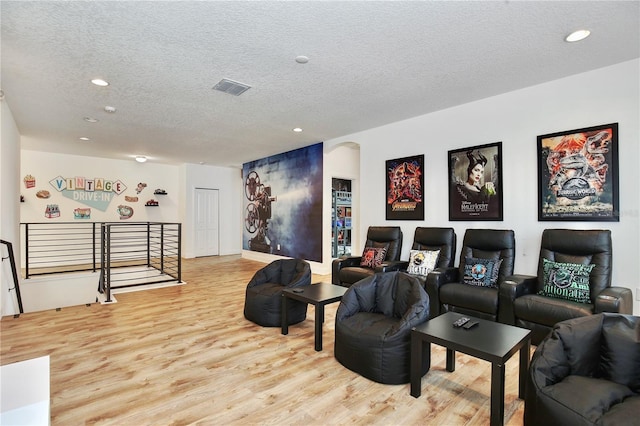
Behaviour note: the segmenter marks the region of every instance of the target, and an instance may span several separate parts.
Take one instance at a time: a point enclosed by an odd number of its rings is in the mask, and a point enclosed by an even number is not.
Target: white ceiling
[[[640,1],[552,2],[493,1],[463,2],[412,1],[374,2],[120,1],[1,1],[1,87],[20,131],[24,149],[122,159],[144,154],[156,162],[179,164],[184,162],[239,167],[242,163],[423,114],[640,57]],[[238,98],[211,89],[223,77],[253,86]],[[570,45],[562,39],[580,27],[592,30],[591,38]],[[104,89],[90,84],[91,78],[101,77],[112,83]],[[295,62],[297,55],[307,55],[309,62],[303,65]],[[103,111],[106,105],[118,108],[114,115]],[[97,117],[99,123],[87,123],[82,117]],[[290,131],[294,127],[304,128],[302,134]],[[91,137],[90,143],[78,140],[80,136]]]

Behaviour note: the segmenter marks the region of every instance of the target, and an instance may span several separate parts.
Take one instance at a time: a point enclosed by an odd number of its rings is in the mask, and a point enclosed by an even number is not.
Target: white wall
[[[220,255],[236,254],[241,252],[241,236],[242,216],[241,209],[242,179],[238,169],[189,164],[178,166],[149,162],[140,164],[134,161],[116,160],[23,150],[21,170],[19,176],[21,190],[27,201],[21,204],[20,222],[79,221],[73,219],[73,209],[85,206],[61,195],[49,184],[49,180],[59,176],[67,177],[82,176],[88,178],[99,177],[111,180],[120,179],[128,188],[123,194],[114,197],[105,213],[93,207],[90,221],[120,221],[116,210],[119,203],[133,207],[135,213],[128,221],[182,222],[183,257],[194,257],[193,195],[195,188],[205,188],[218,189],[220,197]],[[57,219],[48,219],[44,217],[45,206],[52,203],[60,204],[61,217]],[[36,188],[26,189],[21,181],[27,173],[36,177]],[[52,194],[50,199],[39,199],[35,195],[39,189],[47,189]],[[152,198],[159,202],[160,207],[145,207],[145,202]],[[139,197],[137,202],[125,202],[124,195]],[[148,186],[137,195],[136,188],[141,181]],[[153,195],[154,189],[164,189],[168,195]]]
[[[195,256],[194,195],[196,188],[215,189],[219,190],[219,255],[239,254],[242,250],[242,225],[243,221],[242,198],[244,187],[240,169],[202,165],[186,164],[180,167],[181,190],[180,215],[183,219],[183,257],[190,258]]]
[[[178,201],[182,190],[179,186],[178,166],[152,163],[138,163],[132,160],[128,161],[23,150],[21,157],[21,166],[20,179],[29,174],[36,178],[36,188],[27,189],[21,181],[21,192],[25,197],[25,202],[21,203],[20,222],[81,222],[73,219],[73,210],[78,207],[89,207],[79,202],[65,197],[48,182],[58,176],[67,177],[101,178],[112,181],[120,180],[128,187],[121,195],[114,195],[106,211],[101,211],[96,208],[91,208],[91,217],[89,221],[95,222],[112,221],[120,221],[116,208],[121,204],[133,207],[134,215],[126,221],[133,222],[143,221],[179,222]],[[47,204],[58,204],[62,215],[56,219],[46,219],[44,214]],[[38,190],[48,190],[52,196],[48,199],[40,199],[35,195]],[[145,207],[145,202],[153,198],[159,202],[159,207]],[[138,183],[147,183],[146,187],[137,195],[136,190]],[[164,189],[168,195],[153,195],[155,189]],[[124,196],[138,197],[138,202],[126,202]]]
[[[1,123],[0,144],[0,238],[13,244],[15,259],[18,268],[20,264],[19,237],[19,180],[18,176],[20,160],[20,136],[11,111],[6,100],[0,102],[0,119]],[[3,261],[0,270],[0,316],[11,315],[19,312],[15,291],[9,292],[9,289],[14,287],[9,261]],[[2,258],[7,255],[6,248],[2,247]]]
[[[516,273],[535,274],[542,230],[547,228],[594,229],[611,229],[614,246],[613,284],[631,288],[635,297],[640,281],[635,267],[640,259],[640,228],[639,224],[640,198],[640,96],[640,60],[635,60],[535,86],[335,139],[328,143],[355,142],[360,145],[360,176],[361,208],[359,225],[362,236],[370,225],[400,225],[404,232],[403,258],[407,258],[415,226],[452,226],[458,234],[458,254],[466,228],[487,228],[514,229],[516,236]],[[619,160],[620,222],[537,222],[537,135],[603,124],[619,122]],[[504,220],[500,222],[449,222],[448,217],[448,189],[447,151],[497,141],[503,142]],[[385,160],[425,153],[425,221],[385,221]],[[640,303],[635,300],[634,313],[640,312]]]

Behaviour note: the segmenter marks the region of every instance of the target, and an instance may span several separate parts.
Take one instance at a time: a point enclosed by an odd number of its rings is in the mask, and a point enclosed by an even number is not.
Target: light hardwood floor
[[[422,380],[422,395],[418,400],[409,395],[409,385],[383,385],[368,380],[344,368],[333,357],[335,304],[327,305],[324,329],[324,351],[314,351],[314,308],[310,305],[305,322],[289,327],[289,335],[282,336],[279,328],[263,328],[243,319],[244,289],[255,271],[265,264],[232,256],[188,259],[183,262],[183,275],[186,285],[116,295],[118,303],[107,305],[95,304],[1,318],[0,365],[46,355],[51,359],[51,425],[187,425],[285,424],[298,425],[358,424],[375,425],[489,425],[491,364],[459,353],[456,359],[456,372],[445,372],[445,349],[432,345],[432,368]],[[524,402],[517,398],[518,354],[507,363],[505,398],[505,425],[522,425]],[[314,281],[330,281],[330,276],[314,276]]]

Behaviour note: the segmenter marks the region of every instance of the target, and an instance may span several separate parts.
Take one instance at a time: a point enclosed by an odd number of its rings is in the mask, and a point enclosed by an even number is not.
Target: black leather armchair
[[[439,250],[439,256],[435,268],[445,268],[454,266],[456,245],[456,235],[453,228],[425,227],[416,227],[412,246],[410,250],[427,250],[432,251]],[[409,262],[401,262],[402,270],[406,270]]]
[[[419,227],[416,228],[413,237],[413,243],[410,250],[440,250],[434,270],[440,268],[452,268],[455,261],[456,243],[456,233],[453,228]],[[429,310],[431,317],[437,316],[440,312],[440,308],[437,304],[439,300],[429,299]],[[406,271],[410,262],[402,262],[402,270]],[[418,276],[424,286],[426,281],[426,277],[422,277]]]
[[[515,238],[513,230],[479,229],[468,229],[465,233],[458,267],[440,268],[429,273],[426,280],[426,290],[429,295],[432,317],[451,311],[480,318],[496,321],[502,321],[499,317],[499,305],[498,288],[505,278],[513,274],[515,258]],[[470,274],[481,279],[484,285],[472,285],[465,283],[465,277]],[[482,262],[486,263],[487,270],[469,270]],[[495,286],[489,286],[489,281],[495,282]],[[467,260],[474,261],[467,265]]]
[[[277,259],[256,272],[248,284],[246,290],[244,313],[245,318],[259,325],[269,327],[281,327],[281,308],[282,290],[286,288],[307,286],[311,284],[311,269],[309,263],[301,259]],[[297,300],[292,300],[287,303],[289,325],[298,323],[305,320],[308,304]]]
[[[603,312],[610,312],[628,314],[632,314],[632,291],[621,287],[611,287],[612,259],[612,245],[610,230],[587,230],[545,229],[542,236],[537,276],[517,275],[508,278],[500,289],[500,303],[505,323],[532,330],[532,344],[538,344],[551,330],[554,325],[560,321]],[[549,261],[587,265],[595,265],[589,274],[589,293],[587,304],[538,294],[544,287],[544,258]]]
[[[551,425],[627,425],[638,424],[640,412],[640,317],[628,315],[605,313],[563,321],[557,324],[549,335],[538,345],[531,361],[525,394],[524,426]]]
[[[361,256],[345,256],[333,260],[332,267],[332,283],[336,285],[349,286],[358,281],[371,276],[377,272],[385,272],[398,269],[397,263],[400,259],[403,235],[400,227],[384,226],[373,226],[368,229],[365,247],[381,248],[386,247],[386,255],[382,264],[376,268],[370,268],[365,266],[361,266]]]
[[[410,330],[429,319],[429,303],[428,296],[417,278],[403,272],[393,271],[386,273],[378,273],[354,284],[346,291],[336,312],[334,352],[336,359],[347,368],[377,382],[387,384],[400,384],[409,382],[410,363]],[[423,356],[422,375],[427,372],[427,355],[426,350]]]

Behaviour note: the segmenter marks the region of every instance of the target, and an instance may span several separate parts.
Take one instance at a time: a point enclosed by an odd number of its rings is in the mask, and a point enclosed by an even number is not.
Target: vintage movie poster
[[[618,123],[604,125],[538,136],[539,209],[539,221],[565,220],[570,221],[619,221],[618,206],[617,124]]]
[[[495,143],[448,151],[449,189],[449,220],[454,221],[470,220],[499,221],[503,220],[502,175],[502,142]]]
[[[386,161],[386,220],[424,220],[424,155],[415,156],[396,159]]]

